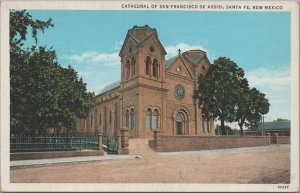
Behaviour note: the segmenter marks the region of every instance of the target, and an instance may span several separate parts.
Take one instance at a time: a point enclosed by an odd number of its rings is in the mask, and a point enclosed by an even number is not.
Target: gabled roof
[[[291,121],[289,120],[285,121],[275,121],[269,122],[259,123],[258,128],[257,127],[256,131],[269,130],[287,130],[289,131],[291,127]],[[249,129],[248,131],[252,131],[252,128],[251,130]]]
[[[166,68],[170,67],[173,63],[179,56],[178,54],[177,56],[175,56],[165,61],[165,66]]]
[[[119,53],[119,56],[121,56],[124,51],[125,47],[126,44],[129,39],[132,39],[134,43],[138,45],[141,44],[152,36],[154,35],[155,36],[157,41],[159,45],[159,46],[164,54],[166,54],[166,52],[163,46],[158,38],[157,32],[155,28],[152,28],[147,25],[143,26],[133,26],[133,28],[129,30],[124,41],[121,49]],[[146,32],[144,37],[135,37],[134,32],[137,30],[144,30]]]
[[[99,95],[103,94],[109,91],[119,88],[120,86],[121,81],[119,80],[117,81],[116,81],[106,86],[100,91]]]
[[[182,55],[189,61],[194,65],[200,64],[198,63],[204,59],[207,63],[210,64],[210,61],[208,59],[205,51],[198,49],[194,49],[196,50],[189,50],[183,53]]]
[[[165,61],[165,66],[166,68],[170,67],[173,63],[178,57],[182,56],[189,61],[195,66],[196,65],[202,60],[206,60],[209,65],[210,63],[206,55],[206,52],[202,50],[198,49],[194,50],[190,50],[186,51],[180,55],[175,56]],[[192,54],[194,53],[200,56],[197,57],[199,58],[193,58],[193,57],[189,55]],[[202,55],[199,55],[200,54]]]

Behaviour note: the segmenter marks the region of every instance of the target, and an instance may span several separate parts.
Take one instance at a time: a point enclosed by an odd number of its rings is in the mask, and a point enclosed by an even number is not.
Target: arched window
[[[153,125],[153,129],[158,129],[158,117],[159,115],[158,110],[155,110],[152,117]]]
[[[134,129],[135,127],[135,116],[134,111],[132,108],[130,111],[130,129]]]
[[[136,62],[134,57],[132,57],[131,60],[131,76],[134,76],[135,74],[135,64]]]
[[[158,77],[158,72],[159,68],[157,59],[154,59],[153,62],[153,77],[159,78]]]
[[[126,110],[125,113],[125,124],[126,128],[129,128],[129,110]]]
[[[129,79],[130,75],[130,62],[131,61],[127,60],[126,65],[126,69],[127,75],[126,73],[126,78]]]
[[[151,129],[151,109],[149,109],[151,108],[147,109],[146,114],[146,127],[147,129]]]
[[[178,113],[176,116],[176,121],[179,122],[183,122],[183,117],[182,113]]]
[[[146,58],[146,75],[150,75],[151,65],[151,59],[148,55]]]

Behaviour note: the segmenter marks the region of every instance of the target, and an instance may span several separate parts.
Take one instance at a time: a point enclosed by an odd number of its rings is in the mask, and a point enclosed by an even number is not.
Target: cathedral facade
[[[205,74],[209,68],[210,64],[205,52],[201,50],[190,50],[183,53],[179,51],[178,55],[167,60],[165,59],[166,51],[158,38],[157,30],[146,25],[144,26],[135,26],[129,30],[127,34],[119,54],[121,62],[121,79],[105,87],[99,94],[95,96],[96,103],[89,113],[86,119],[78,119],[77,132],[82,133],[101,133],[105,136],[117,137],[120,128],[125,127],[130,130],[130,137],[147,138],[152,138],[152,130],[160,130],[162,135],[213,135],[213,120],[207,120],[202,116],[201,107],[199,107],[197,99],[194,98],[194,92],[198,87],[198,78],[201,74]]]

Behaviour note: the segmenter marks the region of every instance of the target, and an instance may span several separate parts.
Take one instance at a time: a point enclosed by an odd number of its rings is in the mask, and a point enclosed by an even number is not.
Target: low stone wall
[[[168,152],[185,151],[206,150],[213,149],[236,148],[244,147],[261,146],[265,146],[270,144],[270,138],[267,136],[246,136],[242,137],[224,136],[189,136],[185,135],[177,136],[173,136],[161,135],[163,136],[158,136],[152,140],[149,141],[149,146],[155,150],[161,152]]]
[[[39,159],[58,158],[68,157],[85,156],[95,156],[104,155],[104,153],[103,151],[93,150],[90,150],[86,151],[67,151],[49,152],[33,152],[15,153],[11,153],[10,156],[10,160],[26,160]]]
[[[277,139],[277,144],[290,144],[290,137],[288,136],[278,136]]]
[[[10,153],[10,160],[24,160],[41,159],[60,158],[69,157],[88,156],[103,156],[104,154],[102,143],[102,135],[100,134],[98,134],[98,150],[91,150],[71,151],[57,151],[37,152],[24,152]]]

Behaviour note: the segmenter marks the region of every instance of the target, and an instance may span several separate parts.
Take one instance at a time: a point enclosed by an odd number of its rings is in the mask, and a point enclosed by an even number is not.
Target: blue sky
[[[147,25],[157,29],[159,38],[168,53],[167,58],[174,56],[179,48],[183,51],[190,49],[200,48],[206,51],[211,62],[220,56],[229,57],[245,70],[250,86],[255,87],[266,94],[271,104],[270,112],[266,116],[266,120],[274,120],[278,118],[290,118],[290,71],[291,67],[290,50],[290,12],[225,12],[179,11],[111,11],[47,10],[30,10],[29,12],[34,18],[45,20],[49,18],[53,19],[54,26],[38,36],[40,46],[45,44],[48,48],[52,47],[57,53],[58,59],[62,66],[72,65],[87,84],[88,90],[97,93],[107,84],[120,79],[120,64],[118,54],[128,29],[135,25]]]

